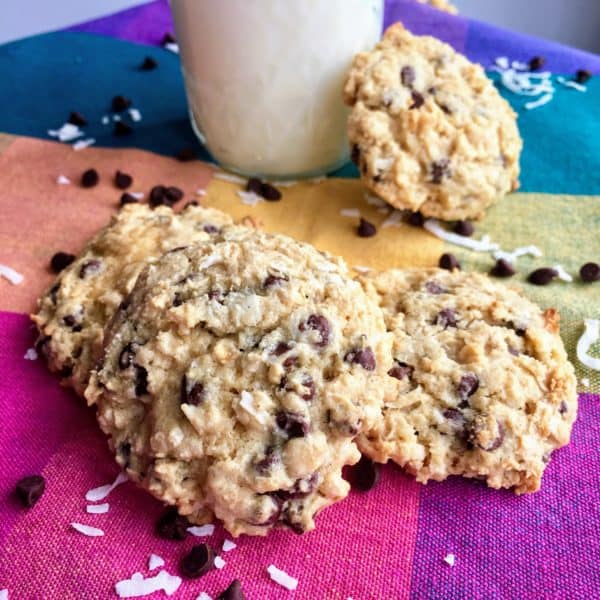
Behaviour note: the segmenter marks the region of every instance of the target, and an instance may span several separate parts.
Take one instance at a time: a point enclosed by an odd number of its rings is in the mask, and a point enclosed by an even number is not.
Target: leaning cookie
[[[169,208],[163,206],[153,209],[141,204],[130,204],[123,207],[112,219],[109,225],[103,229],[90,241],[76,260],[64,270],[38,301],[38,312],[31,317],[39,329],[38,347],[46,358],[50,369],[59,373],[64,383],[83,393],[93,366],[102,347],[103,329],[135,282],[137,276],[148,260],[154,259],[173,247],[217,238],[222,227],[232,223],[232,218],[218,210],[189,205],[182,213],[176,214]]]
[[[396,208],[422,212],[424,216],[452,220],[482,217],[487,207],[518,186],[519,159],[522,143],[516,124],[516,115],[478,65],[471,63],[446,44],[432,37],[413,36],[399,23],[388,29],[373,51],[356,55],[345,84],[344,95],[346,103],[352,106],[348,127],[353,159],[359,167],[364,184]]]
[[[567,444],[577,411],[574,371],[568,360],[558,332],[558,314],[552,309],[543,311],[519,294],[478,274],[431,269],[427,270],[394,270],[363,280],[367,289],[380,300],[388,330],[393,334],[393,368],[389,371],[381,422],[358,438],[361,450],[374,460],[384,462],[391,459],[415,475],[418,481],[442,480],[453,474],[482,479],[492,488],[514,488],[517,494],[539,490],[543,473],[553,450]]]
[[[346,497],[350,486],[341,477],[342,466],[355,463],[360,455],[353,439],[364,427],[372,427],[381,413],[382,380],[391,365],[391,337],[386,332],[381,310],[352,278],[343,262],[287,237],[256,232],[246,238],[174,250],[142,272],[133,291],[107,331],[102,369],[93,374],[85,397],[97,404],[99,424],[108,435],[117,459],[132,478],[157,497],[172,505],[195,522],[205,522],[214,513],[232,534],[264,535],[276,525],[304,533],[314,527],[314,516],[325,507]]]

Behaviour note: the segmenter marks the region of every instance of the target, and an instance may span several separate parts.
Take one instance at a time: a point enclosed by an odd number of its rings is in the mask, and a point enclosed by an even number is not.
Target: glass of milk
[[[317,176],[340,166],[348,160],[348,145],[346,135],[347,108],[343,104],[342,91],[345,75],[355,54],[371,48],[379,39],[382,27],[383,0],[171,0],[192,126],[202,142],[222,166],[237,173],[275,179],[282,178]]]

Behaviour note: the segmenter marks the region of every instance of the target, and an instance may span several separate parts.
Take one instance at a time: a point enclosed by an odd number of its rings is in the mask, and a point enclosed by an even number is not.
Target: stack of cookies
[[[118,462],[131,479],[199,525],[218,518],[232,534],[264,535],[275,526],[301,533],[313,529],[316,513],[349,494],[341,470],[360,461],[395,462],[422,482],[458,475],[485,480],[491,488],[513,488],[518,494],[537,490],[553,450],[567,444],[577,411],[574,374],[560,338],[556,311],[543,311],[518,293],[480,275],[436,269],[392,270],[355,280],[343,260],[292,239],[235,225],[225,213],[191,204],[177,215],[170,208],[133,204],[125,205],[46,291],[33,318],[40,332],[38,347],[52,370],[96,407],[98,421]],[[516,186],[520,141],[512,113],[479,69],[433,38],[417,38],[395,25],[373,52],[357,56],[345,87],[346,100],[353,105],[349,126],[354,156],[366,185],[397,207],[447,219],[475,217],[500,196]]]

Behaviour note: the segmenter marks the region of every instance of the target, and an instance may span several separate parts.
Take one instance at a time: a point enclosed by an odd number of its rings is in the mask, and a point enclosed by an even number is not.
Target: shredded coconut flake
[[[511,62],[511,67],[516,70],[524,71],[529,70],[529,65],[526,63],[518,61],[517,62],[516,60]],[[507,64],[505,68],[507,68]]]
[[[140,573],[136,573],[129,579],[120,581],[115,584],[115,591],[120,598],[128,598],[146,596],[159,591],[163,591],[169,596],[175,593],[181,585],[182,581],[180,577],[171,575],[165,570],[161,570],[158,574],[152,577],[144,578]]]
[[[371,271],[372,269],[368,267],[359,265],[354,265],[353,268],[356,271],[360,273],[366,273]]]
[[[588,352],[591,346],[599,340],[600,336],[600,320],[594,319],[584,319],[584,332],[578,341],[576,349],[577,357],[582,364],[591,369],[600,371],[600,358],[596,358],[589,355]]]
[[[212,600],[212,597],[210,596],[205,592],[201,592],[196,598],[196,600]]]
[[[218,255],[214,254],[206,257],[200,264],[198,268],[201,270],[207,269],[212,266],[221,262],[222,258]]]
[[[177,43],[168,43],[164,45],[164,48],[171,52],[176,53],[174,54],[179,54],[179,47]]]
[[[384,228],[401,225],[403,213],[401,211],[394,209],[391,213],[385,220],[380,227]]]
[[[255,193],[250,191],[239,190],[235,193],[240,197],[243,204],[250,206],[254,206],[264,200],[261,197]]]
[[[223,172],[217,172],[214,174],[214,178],[222,180],[227,182],[239,184],[244,185],[246,184],[246,180],[239,176]]]
[[[550,102],[553,98],[553,93],[546,93],[541,97],[537,100],[528,102],[524,105],[525,109],[530,110],[537,108],[546,104]]]
[[[101,503],[103,504],[87,505],[86,508],[86,512],[90,514],[104,514],[108,512],[109,510],[109,503]]]
[[[116,114],[115,113],[112,117],[113,121],[117,122],[122,120],[122,117],[120,115]]]
[[[112,491],[115,488],[128,480],[126,473],[120,472],[113,483],[97,487],[90,490],[85,494],[85,499],[90,502],[97,502],[106,498]]]
[[[512,263],[518,258],[525,255],[530,255],[536,257],[541,257],[543,253],[537,247],[533,245],[528,245],[530,246],[519,247],[510,252],[504,251],[500,249],[493,253],[494,258],[498,260],[503,259],[511,263]]]
[[[228,552],[236,548],[238,546],[234,542],[228,539],[225,539],[223,543],[222,549],[224,552]]]
[[[138,122],[142,120],[142,116],[140,111],[136,108],[129,108],[128,111],[132,121],[134,122]]]
[[[387,209],[388,204],[382,199],[365,191],[364,196],[366,202],[370,205],[381,208],[386,207]]]
[[[144,197],[144,192],[128,192],[129,194],[130,195],[139,200],[143,199]]]
[[[56,183],[60,185],[67,185],[71,183],[70,179],[62,174],[58,176],[56,180]]]
[[[479,240],[477,240],[456,234],[448,231],[442,226],[438,220],[434,219],[429,219],[424,222],[424,228],[431,233],[442,240],[480,252],[486,252],[498,249],[498,244],[491,242],[489,236],[485,235]]]
[[[87,536],[91,537],[95,537],[104,536],[104,530],[100,529],[76,522],[72,522],[71,527],[80,533]]]
[[[589,378],[585,377],[582,377],[580,381],[583,386],[587,388],[589,387],[590,383],[590,382]]]
[[[32,347],[32,348],[27,349],[27,350],[24,355],[24,359],[32,361],[37,360],[38,356],[36,349]]]
[[[263,426],[266,422],[266,415],[256,410],[254,406],[254,399],[251,393],[245,390],[244,389],[241,393],[240,407],[251,415]]]
[[[563,76],[557,77],[557,82],[566,87],[574,89],[580,92],[587,92],[587,87],[575,81],[571,80],[566,80]]]
[[[373,164],[375,171],[386,171],[392,166],[394,162],[394,158],[392,157],[385,158],[379,157],[374,160]]]
[[[64,142],[68,142],[78,138],[84,135],[84,132],[77,126],[70,123],[64,123],[59,129],[55,130],[48,130],[48,134],[49,136],[58,138],[59,141]]]
[[[285,572],[279,569],[272,564],[268,566],[267,570],[272,580],[282,586],[291,591],[296,589],[298,584],[298,580],[292,577]]]
[[[149,556],[148,569],[151,571],[157,568],[161,567],[165,565],[165,562],[163,558],[153,553]]]
[[[557,272],[557,278],[563,281],[568,282],[573,282],[573,278],[560,264],[556,264],[551,267]]]
[[[11,268],[6,265],[0,264],[0,275],[6,279],[14,285],[18,285],[22,283],[24,279],[23,275]]]
[[[94,144],[96,140],[93,138],[85,138],[87,139],[80,140],[74,143],[72,146],[75,151],[78,151],[86,148]]]
[[[207,192],[205,189],[199,188],[200,189],[196,190],[196,194],[200,196],[204,196],[208,193]]]
[[[226,565],[226,561],[223,560],[222,557],[218,556],[216,556],[214,560],[214,565],[216,568],[220,570],[221,569]]]
[[[504,57],[497,57],[495,60],[495,64],[502,69],[505,70],[509,68],[509,62],[508,58],[503,56]]]
[[[345,217],[358,218],[360,217],[360,210],[356,208],[344,208],[340,210],[340,215]]]
[[[101,123],[104,125],[108,125],[110,122],[110,118],[108,115],[104,115],[101,120]]]
[[[444,557],[444,561],[450,566],[453,567],[455,563],[456,559],[455,555],[451,553],[449,554],[448,554]]]
[[[187,531],[191,534],[197,537],[204,537],[211,536],[214,532],[215,528],[214,524],[206,524],[201,526],[192,526],[187,528]]]

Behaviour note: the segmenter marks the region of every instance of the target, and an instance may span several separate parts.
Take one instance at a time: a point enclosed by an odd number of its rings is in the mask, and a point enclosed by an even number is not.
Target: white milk
[[[192,122],[196,132],[216,159],[224,166],[241,173],[277,177],[318,175],[341,165],[347,160],[346,124],[348,111],[342,100],[343,81],[354,54],[372,47],[380,37],[383,13],[383,0],[171,0]]]

